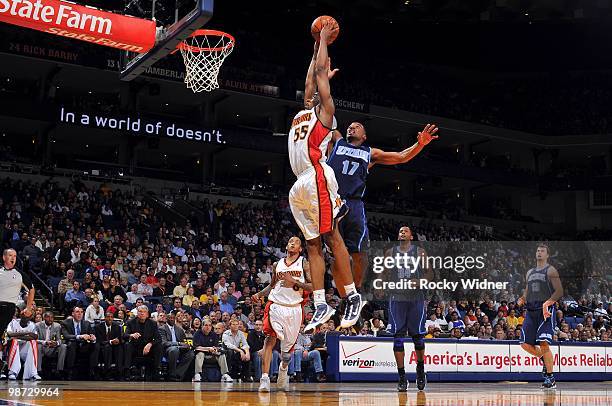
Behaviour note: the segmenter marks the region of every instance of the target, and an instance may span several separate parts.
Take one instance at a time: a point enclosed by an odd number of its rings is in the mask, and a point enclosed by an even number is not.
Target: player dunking
[[[334,103],[330,93],[329,78],[334,72],[330,68],[327,46],[329,37],[335,34],[335,30],[330,23],[326,23],[320,33],[320,40],[311,61],[306,78],[304,110],[300,111],[293,119],[288,140],[289,159],[293,171],[297,178],[289,193],[289,201],[292,213],[306,240],[308,256],[311,267],[315,313],[310,323],[306,326],[305,331],[311,331],[319,325],[327,321],[336,311],[325,302],[324,281],[325,265],[322,250],[321,235],[333,253],[337,269],[335,277],[336,286],[343,286],[346,303],[345,311],[340,324],[344,328],[351,327],[356,323],[364,303],[354,284],[350,268],[350,258],[337,226],[339,219],[345,214],[347,209],[338,194],[338,187],[334,172],[325,161],[327,147],[336,125]]]
[[[427,380],[424,368],[425,343],[424,342],[426,314],[425,299],[423,292],[416,289],[409,297],[398,297],[391,295],[389,303],[389,331],[394,337],[393,349],[399,376],[397,388],[400,392],[408,390],[408,383],[405,375],[404,360],[405,356],[404,351],[403,338],[408,334],[412,339],[417,357],[416,376],[417,389],[421,390],[425,388]],[[386,257],[407,256],[417,258],[421,257],[425,260],[426,252],[422,249],[412,244],[413,234],[408,226],[404,226],[399,229],[398,239],[400,243],[385,253]],[[430,281],[433,279],[433,271],[428,267],[423,268],[419,264],[416,269],[406,268],[396,268],[397,273],[394,277],[413,280],[426,279]],[[406,264],[415,263],[407,260]],[[426,261],[421,262],[426,265]]]
[[[272,282],[265,288],[251,297],[256,302],[267,295],[268,299],[264,312],[264,332],[266,336],[264,343],[262,362],[262,375],[260,381],[259,392],[270,392],[270,383],[269,372],[273,349],[278,338],[281,342],[281,364],[279,368],[277,383],[279,387],[286,391],[289,389],[288,368],[292,355],[293,348],[297,340],[303,318],[302,305],[305,291],[312,291],[312,286],[310,276],[310,268],[307,260],[301,256],[302,251],[301,240],[294,236],[288,242],[286,247],[287,257],[273,264]]]
[[[364,125],[358,122],[353,122],[347,128],[345,141],[339,131],[334,131],[331,142],[328,148],[332,148],[327,161],[334,171],[339,187],[338,191],[342,199],[346,201],[349,209],[347,214],[339,225],[339,230],[345,242],[352,259],[352,273],[357,289],[361,287],[363,271],[367,263],[366,249],[369,245],[369,236],[363,200],[366,188],[366,180],[370,170],[375,164],[388,165],[396,165],[408,162],[421,152],[423,148],[433,140],[438,138],[436,134],[438,129],[435,125],[427,124],[422,131],[418,133],[417,142],[410,147],[398,152],[390,152],[370,147],[366,143],[367,137]],[[343,286],[337,286],[339,292],[343,295]],[[338,272],[334,265],[333,272]]]
[[[563,295],[563,289],[558,272],[548,261],[550,254],[548,245],[540,244],[536,250],[536,267],[529,270],[526,275],[526,286],[523,296],[516,301],[519,306],[526,304],[527,312],[521,331],[521,347],[530,354],[540,358],[543,362],[544,366],[542,371],[544,380],[542,389],[553,389],[557,387],[553,374],[553,357],[549,344],[551,343],[554,332],[555,304]]]

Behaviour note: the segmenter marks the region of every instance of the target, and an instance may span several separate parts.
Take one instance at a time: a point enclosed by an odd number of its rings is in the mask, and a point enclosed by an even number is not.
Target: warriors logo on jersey
[[[332,230],[334,220],[340,209],[338,190],[338,185],[332,168],[327,165],[325,156],[328,144],[332,136],[332,131],[336,124],[335,117],[333,121],[333,128],[326,128],[318,118],[316,108],[300,111],[293,120],[288,139],[288,150],[291,167],[294,173],[298,178],[289,193],[289,201],[294,218],[307,240],[311,240]]]
[[[286,258],[280,260],[277,264],[275,273],[276,277],[276,283],[269,295],[268,298],[275,303],[287,306],[295,306],[303,302],[303,293],[301,289],[297,290],[284,286],[285,275],[288,274],[300,282],[305,283],[305,278],[303,268],[303,264],[304,258],[300,256],[293,263],[289,264],[286,263]]]
[[[284,282],[285,276],[289,275],[298,281],[305,283],[304,265],[304,257],[299,257],[290,264],[286,264],[286,258],[280,260],[277,264],[275,271],[275,277],[276,283],[268,296],[268,300],[264,312],[264,326],[263,330],[266,335],[276,337],[281,340],[281,350],[284,352],[290,352],[297,339],[303,318],[302,304],[304,300],[304,293],[302,289],[294,289],[294,287],[285,287]]]

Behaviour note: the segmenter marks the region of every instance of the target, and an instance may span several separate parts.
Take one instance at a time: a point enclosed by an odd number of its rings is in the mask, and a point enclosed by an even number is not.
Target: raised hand
[[[421,132],[419,132],[417,137],[419,145],[425,146],[429,144],[433,140],[438,139],[438,137],[436,134],[439,128],[434,124],[427,124]]]
[[[339,28],[334,26],[330,21],[326,21],[322,28],[320,32],[320,41],[325,41],[326,45],[328,43],[328,39],[332,36],[333,33],[339,30]]]

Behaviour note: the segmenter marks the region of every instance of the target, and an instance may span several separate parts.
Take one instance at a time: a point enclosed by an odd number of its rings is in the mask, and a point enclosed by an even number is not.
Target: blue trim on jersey
[[[423,326],[423,330],[418,333],[421,334],[426,334],[427,332],[427,331],[424,327],[424,323],[423,323],[426,312],[425,310],[425,306],[423,306],[422,314],[421,319],[419,323],[419,326]]]
[[[358,247],[359,252],[361,252],[361,246],[363,239],[365,236],[367,229],[367,221],[365,213],[365,205],[362,205],[362,212],[363,218],[362,216],[363,222],[363,231],[361,236],[359,240]]]

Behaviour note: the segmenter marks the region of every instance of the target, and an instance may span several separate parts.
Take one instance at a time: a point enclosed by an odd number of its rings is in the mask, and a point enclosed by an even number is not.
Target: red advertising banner
[[[133,52],[143,53],[152,48],[155,42],[155,22],[138,18],[116,14],[60,0],[0,0],[0,21],[65,37],[80,40]]]

